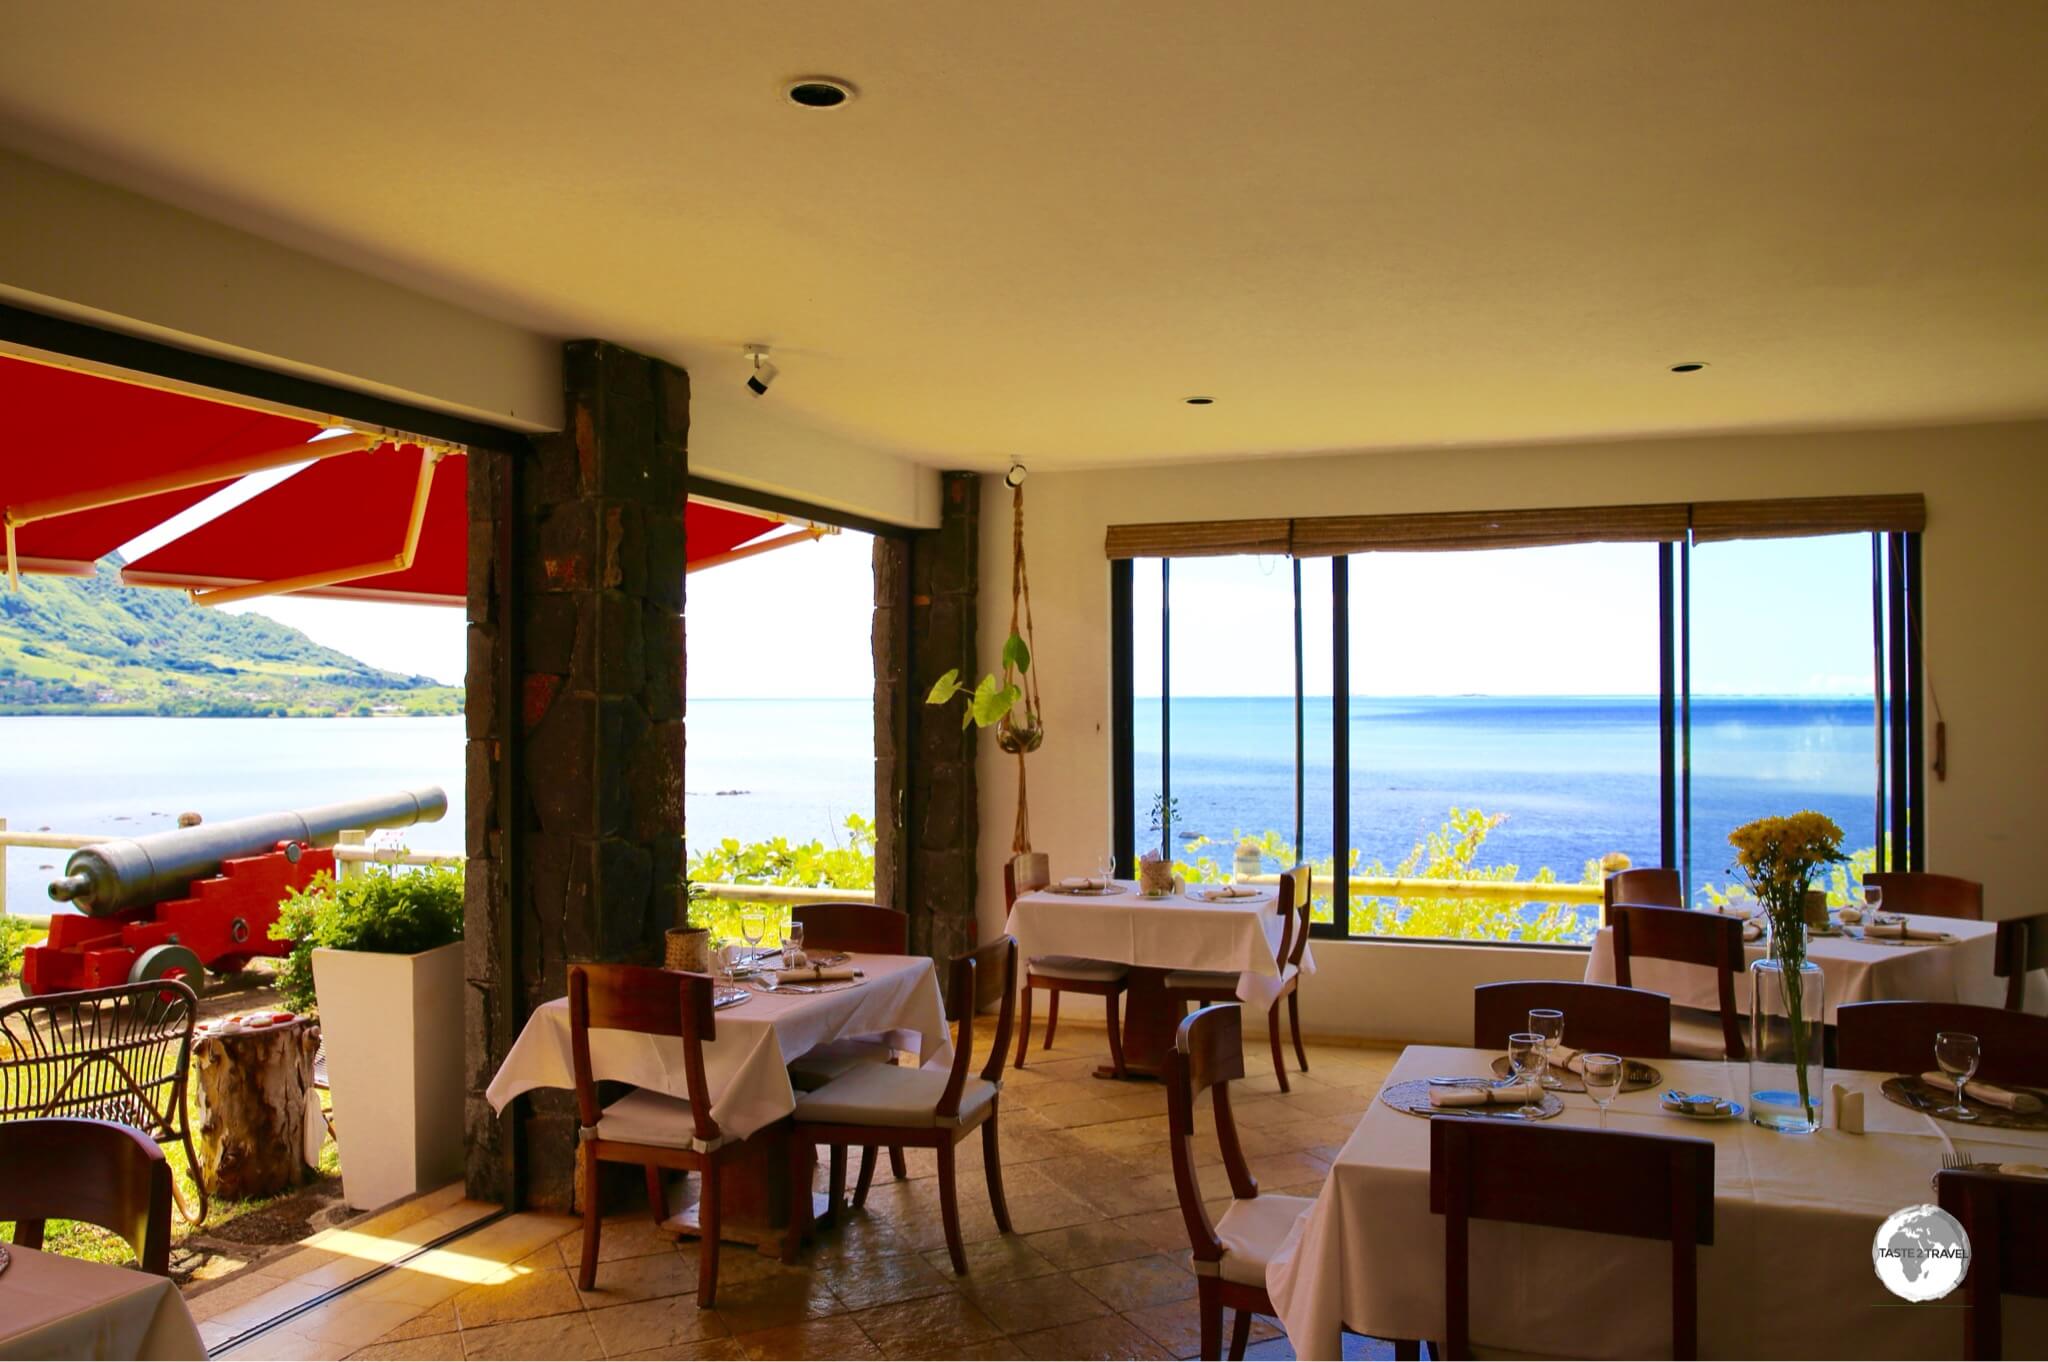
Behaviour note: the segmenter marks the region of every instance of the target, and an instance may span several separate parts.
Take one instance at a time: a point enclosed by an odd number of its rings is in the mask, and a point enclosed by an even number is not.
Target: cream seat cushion
[[[1262,1194],[1253,1198],[1234,1201],[1215,1226],[1225,1251],[1218,1275],[1224,1280],[1265,1289],[1266,1268],[1300,1216],[1314,1205],[1313,1199],[1273,1194]]]
[[[709,1152],[724,1143],[723,1137],[705,1142],[696,1138],[692,1105],[686,1100],[642,1089],[636,1089],[602,1109],[594,1137],[603,1140]]]
[[[992,1106],[1000,1086],[977,1077],[968,1078],[963,1088],[958,1118],[939,1118],[933,1112],[948,1083],[949,1073],[943,1069],[912,1069],[890,1065],[861,1065],[817,1090],[797,1095],[795,1119],[808,1123],[864,1125],[897,1128],[936,1128],[973,1124]]]
[[[1128,966],[1118,963],[1055,955],[1036,957],[1028,961],[1028,973],[1045,978],[1093,982],[1112,982],[1126,976],[1130,970]]]
[[[887,1040],[879,1037],[860,1037],[831,1041],[813,1048],[788,1064],[792,1086],[800,1091],[812,1091],[821,1088],[862,1064],[889,1064],[894,1054]]]

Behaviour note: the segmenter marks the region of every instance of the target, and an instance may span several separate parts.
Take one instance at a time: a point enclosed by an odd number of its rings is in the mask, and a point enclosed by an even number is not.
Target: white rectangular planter
[[[412,956],[316,948],[312,958],[346,1200],[351,1208],[367,1211],[460,1177],[464,1167],[463,1018],[463,944],[458,942]]]

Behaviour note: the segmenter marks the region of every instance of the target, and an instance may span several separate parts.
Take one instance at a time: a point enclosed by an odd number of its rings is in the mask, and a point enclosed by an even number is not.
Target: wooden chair
[[[1301,962],[1309,940],[1312,899],[1311,871],[1304,862],[1281,875],[1275,910],[1282,920],[1282,937],[1276,956],[1281,968],[1279,990],[1269,1008],[1267,1021],[1272,1060],[1281,1093],[1291,1091],[1284,1065],[1279,1019],[1281,1002],[1286,1001],[1293,1045],[1301,1072],[1309,1071],[1299,1025],[1298,990]],[[1177,1011],[1189,1004],[1227,1003],[1237,1000],[1240,975],[1234,971],[1172,971],[1164,982],[1170,1006]]]
[[[160,1144],[180,1143],[194,1172],[200,1207],[195,1218],[181,1205],[191,1223],[204,1223],[210,1202],[193,1144],[187,1098],[197,996],[183,981],[167,979],[27,997],[0,1006],[0,1122],[30,1118],[72,1116],[113,1122],[139,1130]]]
[[[865,1064],[816,1091],[798,1094],[791,1150],[824,1143],[832,1148],[828,1217],[838,1215],[844,1196],[847,1146],[935,1149],[942,1219],[950,1259],[958,1275],[968,1271],[959,1222],[955,1147],[978,1127],[982,1136],[985,1177],[994,1218],[1002,1233],[1012,1232],[1001,1180],[998,1123],[1001,1082],[1014,1015],[1016,972],[1016,941],[1007,935],[951,962],[946,1011],[956,1030],[954,1060],[949,1070]],[[999,995],[999,1016],[991,1051],[978,1076],[970,1076],[975,1020],[979,1002]],[[806,1227],[808,1198],[798,1198],[802,1205],[792,1219],[787,1256]],[[793,1169],[795,1185],[805,1185],[805,1170]]]
[[[829,902],[792,905],[792,920],[805,926],[805,952],[839,952],[892,955],[908,955],[908,916],[904,912],[884,906],[855,902]],[[894,1055],[886,1037],[846,1037],[814,1047],[788,1065],[792,1086],[800,1091],[815,1091],[861,1064],[893,1062]],[[875,1148],[866,1147],[859,1178],[861,1204],[872,1180]],[[896,1180],[907,1179],[907,1166],[901,1147],[889,1149],[892,1173]]]
[[[1841,1068],[1917,1075],[1937,1069],[1934,1053],[1936,1034],[1942,1031],[1963,1031],[1979,1036],[1982,1056],[1977,1078],[1990,1083],[2048,1086],[2048,1018],[1993,1007],[1917,1001],[1884,1001],[1841,1005],[1837,1012],[1837,1056]]]
[[[1119,1004],[1128,986],[1128,965],[1069,956],[1038,956],[1026,961],[1015,1067],[1026,1068],[1031,1025],[1033,991],[1042,989],[1049,993],[1044,1048],[1049,1050],[1053,1043],[1062,991],[1103,997],[1113,1073],[1120,1078],[1125,1075]],[[1048,860],[1044,853],[1019,853],[1004,865],[1005,910],[1013,909],[1018,894],[1045,887],[1049,882]]]
[[[1616,982],[1623,987],[1632,987],[1632,960],[1650,957],[1715,969],[1719,1003],[1719,1035],[1717,1040],[1710,1023],[1696,1020],[1690,1009],[1674,1012],[1670,1029],[1671,1054],[1685,1058],[1746,1060],[1746,1046],[1742,1037],[1743,1017],[1735,1005],[1734,978],[1737,970],[1746,969],[1741,920],[1732,916],[1664,906],[1618,903],[1609,911]]]
[[[1697,1357],[1697,1248],[1714,1243],[1714,1145],[1703,1139],[1487,1121],[1438,1119],[1430,1122],[1430,1209],[1445,1217],[1446,1357],[1469,1358],[1469,1221],[1490,1220],[1667,1241],[1672,1245],[1672,1357]]]
[[[1658,867],[1643,867],[1614,872],[1603,879],[1603,922],[1609,919],[1614,905],[1621,903],[1676,907],[1686,907],[1686,902],[1681,877],[1677,870]]]
[[[1971,1246],[1969,1270],[1963,1284],[1965,1306],[1963,1356],[1972,1359],[1996,1359],[2003,1356],[2002,1297],[2008,1294],[2048,1298],[2048,1182],[1978,1169],[1941,1170],[1935,1177],[1938,1204],[1962,1224]]]
[[[2048,969],[2048,913],[1999,921],[1996,930],[1994,971],[1996,976],[2007,979],[2007,991],[2004,1006],[2011,1011],[2024,1011],[2028,977],[2033,971]]]
[[[168,1277],[171,1240],[172,1176],[163,1151],[142,1131],[110,1121],[68,1117],[50,1117],[0,1123],[0,1188],[0,1221],[15,1221],[13,1243],[40,1250],[48,1219],[78,1220],[102,1227],[128,1241],[143,1271]]]
[[[714,982],[710,976],[629,965],[584,964],[571,966],[568,977],[573,1072],[580,1127],[579,1160],[584,1199],[579,1288],[594,1290],[601,1234],[598,1164],[605,1161],[638,1164],[644,1167],[650,1207],[658,1224],[668,1216],[663,1169],[698,1172],[700,1179],[699,1302],[708,1309],[716,1302],[722,1164],[731,1147],[712,1116],[702,1046],[715,1038]],[[591,1065],[589,1032],[594,1028],[681,1038],[687,1100],[639,1088],[601,1108]]]
[[[1229,1082],[1245,1078],[1240,1004],[1228,1003],[1203,1007],[1181,1021],[1166,1062],[1170,1151],[1179,1206],[1190,1238],[1198,1289],[1201,1358],[1220,1358],[1223,1310],[1235,1310],[1230,1358],[1243,1359],[1252,1315],[1277,1313],[1265,1287],[1265,1269],[1298,1217],[1315,1203],[1308,1198],[1260,1193],[1243,1155],[1230,1104]],[[1234,1199],[1219,1221],[1211,1222],[1202,1194],[1194,1152],[1196,1102],[1202,1093],[1211,1092],[1216,1134]]]
[[[1647,1059],[1670,1056],[1671,1003],[1665,994],[1619,986],[1541,980],[1503,982],[1474,988],[1474,1048],[1504,1048],[1509,1035],[1526,1029],[1528,1011],[1534,1008],[1554,1008],[1565,1013],[1565,1040],[1572,1048]]]
[[[1980,883],[1963,878],[1927,872],[1872,872],[1863,876],[1863,885],[1882,889],[1882,910],[1891,912],[1979,921],[1983,920],[1983,888]]]

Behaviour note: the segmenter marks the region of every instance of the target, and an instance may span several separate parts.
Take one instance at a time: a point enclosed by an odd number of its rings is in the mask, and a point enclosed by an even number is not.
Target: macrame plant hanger
[[[1018,764],[1017,813],[1013,839],[1013,853],[1020,854],[1031,852],[1025,763],[1028,754],[1039,746],[1043,738],[1036,648],[1031,612],[1029,586],[1024,541],[1023,489],[1020,483],[1013,487],[1013,548],[1012,607],[1009,634],[1022,637],[1030,660],[1021,677],[1021,724],[1006,715],[999,728],[998,741],[1003,748],[1014,753]],[[1014,669],[1006,658],[1004,684],[1012,684]]]

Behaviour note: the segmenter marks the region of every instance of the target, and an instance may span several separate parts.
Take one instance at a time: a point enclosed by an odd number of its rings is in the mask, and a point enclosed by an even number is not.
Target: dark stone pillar
[[[874,895],[876,903],[901,909],[907,902],[907,784],[910,761],[910,707],[922,703],[923,695],[912,695],[909,668],[910,636],[910,542],[904,538],[884,535],[874,537],[872,558],[875,604],[872,633],[874,689],[876,860]]]
[[[533,1094],[497,1119],[481,1094],[532,1009],[565,993],[567,965],[583,961],[659,962],[663,929],[683,921],[683,671],[684,515],[689,389],[683,370],[606,343],[585,341],[564,347],[567,428],[536,440],[529,460],[472,459],[468,806],[469,1180],[470,1194],[515,1205],[566,1209],[572,1204],[576,1126],[571,1095],[554,1090]]]
[[[953,471],[943,475],[940,527],[913,535],[909,548],[910,596],[908,643],[909,736],[904,907],[910,915],[911,949],[942,961],[976,944],[977,838],[976,729],[960,725],[960,700],[941,708],[926,707],[922,698],[942,674],[954,667],[970,682],[978,676],[977,633],[980,475]]]

